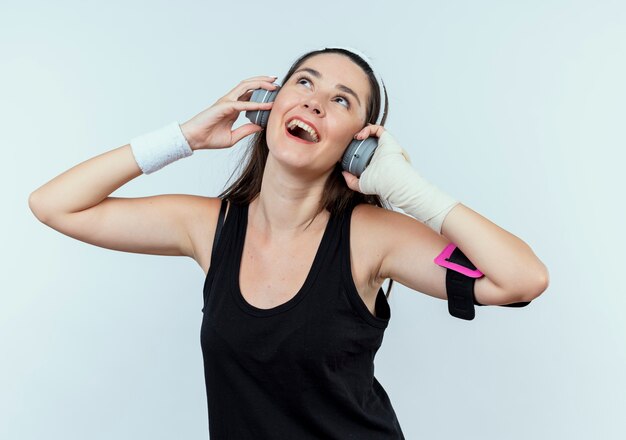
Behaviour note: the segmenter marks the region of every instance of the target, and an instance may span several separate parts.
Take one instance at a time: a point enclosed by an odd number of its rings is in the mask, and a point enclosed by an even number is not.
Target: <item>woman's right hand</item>
[[[246,136],[262,130],[262,126],[252,123],[244,124],[231,132],[232,125],[237,119],[241,111],[254,110],[270,110],[274,102],[262,103],[249,101],[253,90],[261,88],[275,91],[277,86],[272,83],[277,77],[265,76],[257,76],[242,81],[228,93],[218,100],[210,107],[195,116],[181,125],[181,129],[192,150],[229,148]]]

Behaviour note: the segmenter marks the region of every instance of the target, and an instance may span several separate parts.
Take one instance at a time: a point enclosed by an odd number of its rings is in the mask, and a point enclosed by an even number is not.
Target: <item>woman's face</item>
[[[328,170],[341,160],[344,152],[356,133],[366,125],[367,104],[370,93],[370,87],[367,75],[360,67],[344,55],[333,53],[316,55],[306,60],[282,86],[276,97],[269,116],[266,137],[270,152],[280,161],[319,172]],[[295,117],[302,119],[315,129],[318,139],[316,143],[304,143],[289,136],[287,130],[288,122]]]

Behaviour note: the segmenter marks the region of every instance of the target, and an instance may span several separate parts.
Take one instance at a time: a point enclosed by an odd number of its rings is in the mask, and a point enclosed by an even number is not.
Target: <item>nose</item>
[[[323,110],[321,106],[315,98],[311,98],[306,102],[302,105],[308,110],[313,112],[318,116],[322,114]]]

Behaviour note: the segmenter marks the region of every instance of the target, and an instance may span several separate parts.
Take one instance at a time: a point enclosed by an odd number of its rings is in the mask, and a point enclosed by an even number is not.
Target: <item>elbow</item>
[[[522,292],[520,301],[529,302],[534,300],[546,291],[549,284],[549,274],[546,268],[537,278],[537,281],[530,287],[526,289]]]
[[[40,202],[37,201],[38,199],[35,191],[29,195],[28,202],[28,206],[31,211],[39,221],[45,224],[47,220],[47,216],[43,213]]]

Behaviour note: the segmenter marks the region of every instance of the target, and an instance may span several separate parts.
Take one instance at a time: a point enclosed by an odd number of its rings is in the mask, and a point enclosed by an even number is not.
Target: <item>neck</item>
[[[330,172],[310,178],[305,177],[301,174],[297,175],[289,172],[272,160],[270,155],[265,167],[260,193],[250,204],[250,219],[254,227],[268,237],[275,237],[288,239],[295,238],[305,232],[316,231],[325,224],[329,214],[325,209],[318,214],[319,204],[322,197],[325,183]]]

